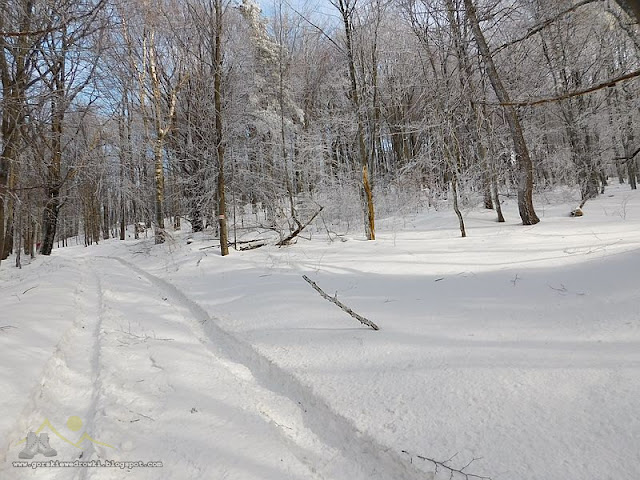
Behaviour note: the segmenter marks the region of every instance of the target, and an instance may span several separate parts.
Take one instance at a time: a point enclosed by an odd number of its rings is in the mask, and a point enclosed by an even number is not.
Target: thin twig
[[[483,457],[475,457],[463,467],[459,469],[447,465],[457,454],[444,461],[440,461],[421,455],[414,455],[403,449],[401,452],[410,456],[411,460],[415,457],[424,461],[431,462],[435,467],[436,473],[439,467],[451,473],[451,479],[454,473],[464,476],[465,480],[473,479],[482,480],[491,480],[491,477],[474,474],[463,471],[475,461],[480,459]]]

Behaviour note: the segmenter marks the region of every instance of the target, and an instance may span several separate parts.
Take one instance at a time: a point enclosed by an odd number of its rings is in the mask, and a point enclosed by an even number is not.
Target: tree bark
[[[103,239],[106,240],[110,238],[110,216],[109,212],[108,199],[105,199],[103,206]]]
[[[623,144],[626,161],[627,171],[629,184],[632,190],[637,189],[637,180],[638,170],[635,155],[633,152],[634,146],[634,130],[633,117],[631,114],[627,114],[627,121],[624,130],[624,144]],[[634,97],[630,91],[627,91],[625,97],[628,105],[632,105]]]
[[[216,147],[218,162],[218,186],[217,190],[218,206],[218,215],[221,255],[225,256],[229,254],[228,241],[228,232],[226,214],[225,185],[224,168],[224,159],[225,151],[223,139],[222,98],[222,44],[223,10],[222,0],[215,0],[215,24],[214,63],[214,105],[215,113]]]
[[[492,187],[494,204],[496,209],[497,217],[497,222],[501,223],[506,222],[502,212],[501,205],[499,197],[498,183],[496,177],[495,172],[492,172]]]
[[[453,200],[453,207],[459,221],[459,226],[462,238],[466,237],[466,231],[463,217],[461,212],[459,208],[458,199],[457,182],[457,175],[453,172],[451,181]]]
[[[163,153],[163,142],[161,138],[157,138],[154,144],[154,170],[155,192],[155,243],[158,244],[164,243],[165,239],[164,210],[164,176]]]
[[[65,57],[64,49],[56,60],[54,75],[54,90],[52,94],[51,144],[52,154],[50,163],[47,169],[48,176],[46,190],[47,200],[43,214],[43,240],[40,252],[44,255],[50,255],[54,244],[59,213],[61,207],[60,190],[61,185],[62,141],[64,114],[65,110],[64,104],[65,86]]]
[[[11,195],[8,200],[5,214],[6,218],[5,236],[4,247],[2,251],[2,259],[6,259],[10,254],[14,252],[14,242],[15,224],[17,220],[15,196]],[[18,163],[14,161],[9,163],[9,176],[7,184],[9,192],[13,191],[17,185],[17,175]]]
[[[633,21],[634,19],[636,23],[640,24],[640,2],[637,0],[616,0],[616,2],[629,16]]]

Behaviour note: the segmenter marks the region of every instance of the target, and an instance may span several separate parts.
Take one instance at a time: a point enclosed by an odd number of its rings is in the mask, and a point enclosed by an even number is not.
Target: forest
[[[0,479],[113,480],[130,479],[305,480],[640,480],[640,293],[637,280],[640,254],[640,1],[625,0],[0,0],[0,440]]]
[[[125,239],[127,226],[136,225],[135,237],[151,227],[157,244],[186,223],[195,233],[210,227],[219,239],[222,256],[237,243],[237,229],[258,228],[276,233],[280,244],[287,244],[311,222],[323,220],[327,235],[339,228],[376,238],[376,218],[415,212],[450,200],[464,237],[464,208],[494,209],[497,222],[505,221],[500,206],[504,198],[516,198],[522,225],[540,222],[533,195],[562,185],[580,189],[580,209],[614,182],[637,189],[640,136],[640,32],[635,2],[600,0],[564,1],[538,0],[329,0],[308,5],[280,0],[230,2],[223,0],[9,0],[0,3],[1,150],[0,165],[0,257],[20,265],[22,256],[49,255],[54,247],[67,245],[70,239],[89,245],[111,238]]]

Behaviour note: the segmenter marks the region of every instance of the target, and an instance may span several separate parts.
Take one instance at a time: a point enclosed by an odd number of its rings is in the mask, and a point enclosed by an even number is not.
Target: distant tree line
[[[260,8],[251,0],[236,3],[223,0],[12,0],[0,3],[0,135],[0,261],[14,254],[19,265],[21,255],[47,254],[75,236],[88,245],[113,236],[125,240],[127,225],[152,226],[157,244],[186,220],[195,232],[210,228],[220,237],[221,253],[227,254],[231,229],[259,226],[277,231],[283,240],[298,232],[321,210],[325,222],[358,222],[367,239],[374,240],[376,215],[416,210],[445,198],[451,199],[465,235],[460,205],[479,200],[503,222],[500,200],[507,194],[517,198],[522,224],[537,224],[533,193],[563,184],[580,188],[582,203],[602,193],[610,180],[637,188],[640,145],[640,31],[636,2],[545,0],[328,0],[323,9],[301,11],[280,0]]]

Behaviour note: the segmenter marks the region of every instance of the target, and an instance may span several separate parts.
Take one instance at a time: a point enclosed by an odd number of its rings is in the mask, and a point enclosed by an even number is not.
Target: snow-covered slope
[[[465,471],[497,480],[640,479],[640,290],[636,277],[640,268],[640,195],[621,186],[586,204],[583,218],[568,218],[572,203],[537,203],[542,222],[530,228],[518,225],[514,204],[504,206],[510,223],[495,224],[494,213],[478,210],[467,212],[468,238],[461,239],[452,212],[430,212],[411,219],[385,219],[374,243],[351,237],[330,243],[319,234],[286,248],[266,247],[221,258],[206,234],[187,244],[184,233],[161,247],[149,241],[109,241],[99,246],[60,249],[22,269],[0,268],[0,327],[10,325],[0,333],[1,436],[5,441],[0,478],[70,478],[399,479],[449,478],[451,472],[419,457],[428,457]],[[20,468],[13,466],[28,431],[38,429],[46,418],[66,442],[46,427],[59,460],[88,459],[163,461],[162,468]],[[301,278],[303,274],[382,328],[378,332],[366,328],[315,293]]]

